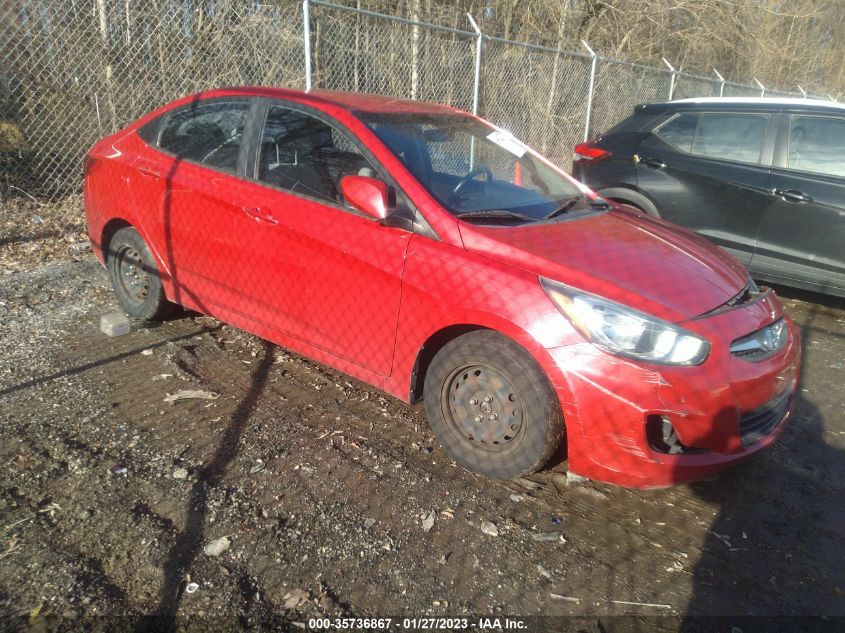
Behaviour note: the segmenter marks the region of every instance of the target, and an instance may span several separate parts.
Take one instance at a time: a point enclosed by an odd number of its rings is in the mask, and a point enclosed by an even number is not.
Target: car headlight
[[[695,365],[704,361],[709,352],[709,343],[704,339],[682,328],[612,301],[571,288],[563,284],[540,277],[540,283],[545,291],[558,308],[581,334],[596,346],[613,354],[656,364],[675,365]]]

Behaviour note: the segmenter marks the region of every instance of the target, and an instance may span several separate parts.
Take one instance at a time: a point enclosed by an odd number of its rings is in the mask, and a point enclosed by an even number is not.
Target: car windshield
[[[523,223],[597,209],[584,195],[582,189],[511,135],[464,114],[358,113],[360,117],[428,191],[451,213],[466,220],[483,222]]]

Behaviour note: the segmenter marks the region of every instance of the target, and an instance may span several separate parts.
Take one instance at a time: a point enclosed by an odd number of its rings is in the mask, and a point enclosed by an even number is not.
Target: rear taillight
[[[594,164],[604,160],[612,156],[612,153],[597,146],[592,142],[586,142],[574,146],[573,161],[583,164]]]

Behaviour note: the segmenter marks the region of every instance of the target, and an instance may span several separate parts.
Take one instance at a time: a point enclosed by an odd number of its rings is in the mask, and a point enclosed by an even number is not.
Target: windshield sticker
[[[504,149],[518,158],[520,158],[526,153],[527,149],[523,144],[510,134],[502,131],[495,131],[489,134],[488,134],[486,138]]]

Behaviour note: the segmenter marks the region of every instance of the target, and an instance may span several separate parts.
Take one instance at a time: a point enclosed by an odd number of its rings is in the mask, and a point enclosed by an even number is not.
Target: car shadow
[[[185,589],[185,579],[203,548],[208,507],[209,491],[220,484],[228,469],[239,453],[243,431],[249,421],[258,402],[266,387],[271,369],[275,361],[275,345],[264,340],[260,360],[251,375],[250,386],[231,415],[226,429],[212,458],[201,467],[187,499],[187,515],[185,526],[176,539],[164,565],[164,580],[160,594],[159,605],[153,615],[141,619],[135,629],[139,632],[164,631],[175,631],[180,628],[177,617]]]
[[[275,361],[275,346],[267,341],[262,341],[262,352],[257,365],[250,378],[250,385],[230,417],[226,430],[220,439],[214,455],[200,468],[187,499],[185,524],[171,548],[163,568],[164,579],[159,596],[159,605],[153,613],[140,619],[134,628],[138,632],[176,631],[183,628],[178,616],[186,585],[185,579],[203,549],[210,491],[219,485],[239,453],[243,431],[252,416],[257,404],[267,385],[270,371]],[[180,303],[189,302],[207,314],[211,314],[203,299],[183,283],[173,252],[173,238],[174,210],[172,204],[173,180],[183,161],[177,157],[165,177],[163,218],[166,257],[175,300]],[[182,318],[199,315],[201,313],[177,306],[170,318]],[[247,578],[240,578],[239,585],[250,584]],[[194,239],[202,239],[203,235],[197,235]],[[254,593],[241,591],[245,595]],[[247,626],[242,621],[240,627]]]
[[[816,322],[825,306],[843,308],[845,301],[827,298],[794,318],[802,334],[804,356],[791,423],[772,447],[747,463],[721,474],[717,479],[690,485],[690,491],[708,507],[718,507],[718,514],[709,527],[700,558],[693,571],[693,592],[680,626],[681,631],[801,632],[842,630],[845,625],[845,570],[841,537],[845,534],[845,452],[826,443],[823,413],[807,398],[807,367],[814,357],[814,343],[821,333],[829,333]],[[821,296],[789,289],[783,296],[817,302]],[[814,375],[812,385],[818,388],[821,379]]]

